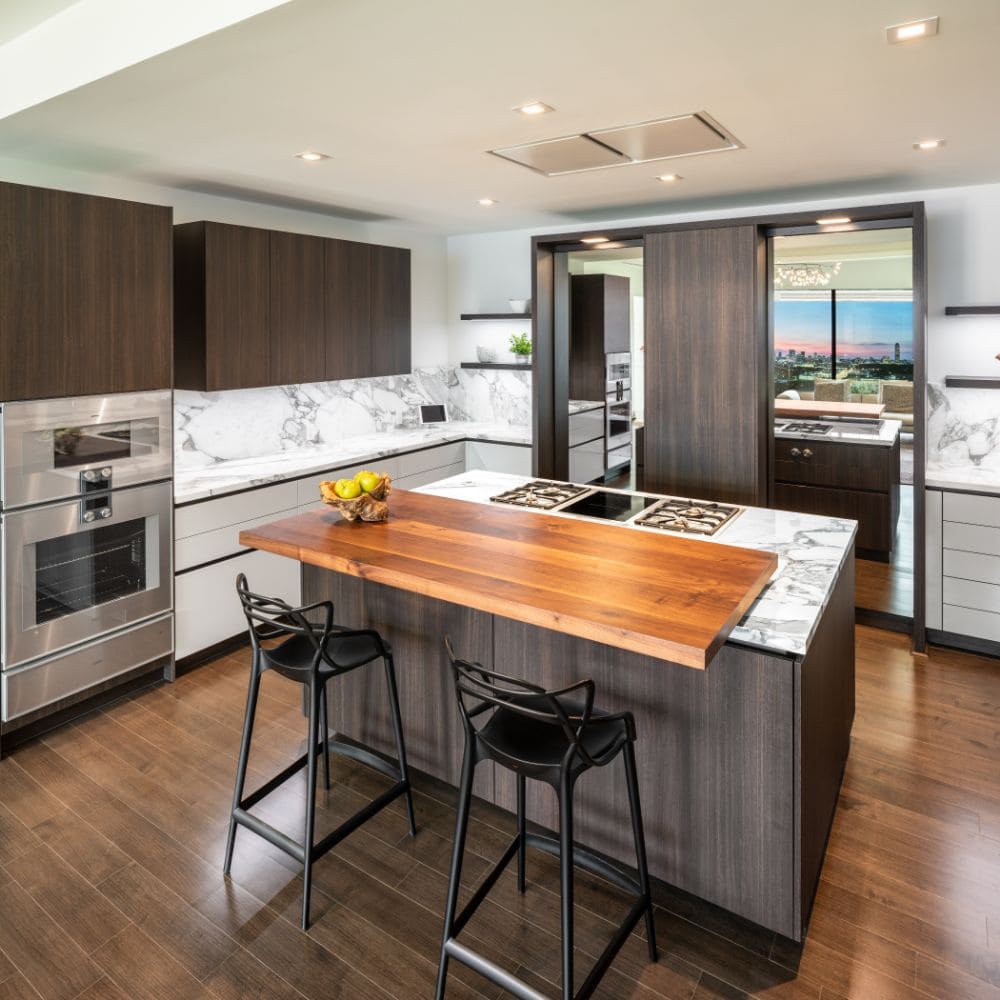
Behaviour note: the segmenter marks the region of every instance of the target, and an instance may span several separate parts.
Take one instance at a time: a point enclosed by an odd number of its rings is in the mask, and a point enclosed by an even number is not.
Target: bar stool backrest
[[[280,599],[250,592],[245,574],[241,573],[237,576],[236,587],[247,621],[253,647],[259,650],[261,640],[297,635],[307,637],[314,647],[318,659],[321,655],[325,639],[330,635],[333,625],[333,606],[329,601],[303,607],[295,607]],[[324,613],[324,623],[320,624],[310,622],[305,616],[305,612],[322,609]]]

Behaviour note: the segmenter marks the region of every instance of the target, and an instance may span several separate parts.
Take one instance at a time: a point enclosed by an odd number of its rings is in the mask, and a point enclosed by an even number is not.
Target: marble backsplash
[[[1000,485],[1000,390],[949,388],[942,383],[929,383],[927,387],[927,475],[951,473],[961,476],[972,474],[977,478],[992,478]]]
[[[420,426],[419,405],[430,403],[446,403],[451,421],[473,421],[526,427],[531,421],[531,371],[470,369],[446,366],[418,369],[406,375],[207,393],[184,390],[175,391],[175,446],[177,467],[186,468],[204,467],[216,462],[277,454],[285,451],[327,446],[357,436]]]

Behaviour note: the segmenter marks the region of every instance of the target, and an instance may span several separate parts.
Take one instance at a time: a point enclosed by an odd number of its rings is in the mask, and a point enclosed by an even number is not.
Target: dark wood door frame
[[[913,236],[914,479],[914,536],[913,647],[919,653],[925,648],[925,428],[926,328],[926,222],[923,202],[912,202],[762,215],[752,215],[655,226],[598,228],[533,236],[531,245],[533,313],[533,471],[536,476],[565,479],[568,474],[568,282],[566,252],[591,248],[581,240],[599,233],[608,237],[609,244],[640,243],[648,233],[745,225],[756,225],[762,235],[773,229],[815,231],[818,216],[843,215],[852,219],[849,225],[827,228],[832,232],[882,225],[912,226]],[[768,309],[758,309],[757,332],[761,338],[769,337]],[[769,419],[765,425],[769,440],[762,443],[771,462],[773,426]]]

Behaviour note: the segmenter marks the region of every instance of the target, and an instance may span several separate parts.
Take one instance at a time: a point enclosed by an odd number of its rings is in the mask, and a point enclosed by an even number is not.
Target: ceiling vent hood
[[[571,136],[494,149],[488,152],[548,176],[554,176],[617,166],[742,148],[742,144],[704,112],[699,112]]]

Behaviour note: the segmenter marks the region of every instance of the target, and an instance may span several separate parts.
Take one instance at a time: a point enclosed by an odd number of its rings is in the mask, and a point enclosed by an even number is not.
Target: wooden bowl
[[[320,494],[323,502],[337,509],[346,520],[351,521],[359,520],[371,522],[386,521],[389,515],[389,507],[386,499],[391,491],[391,476],[383,475],[377,485],[369,492],[352,499],[339,498],[334,491],[334,481],[325,481],[320,483]]]

